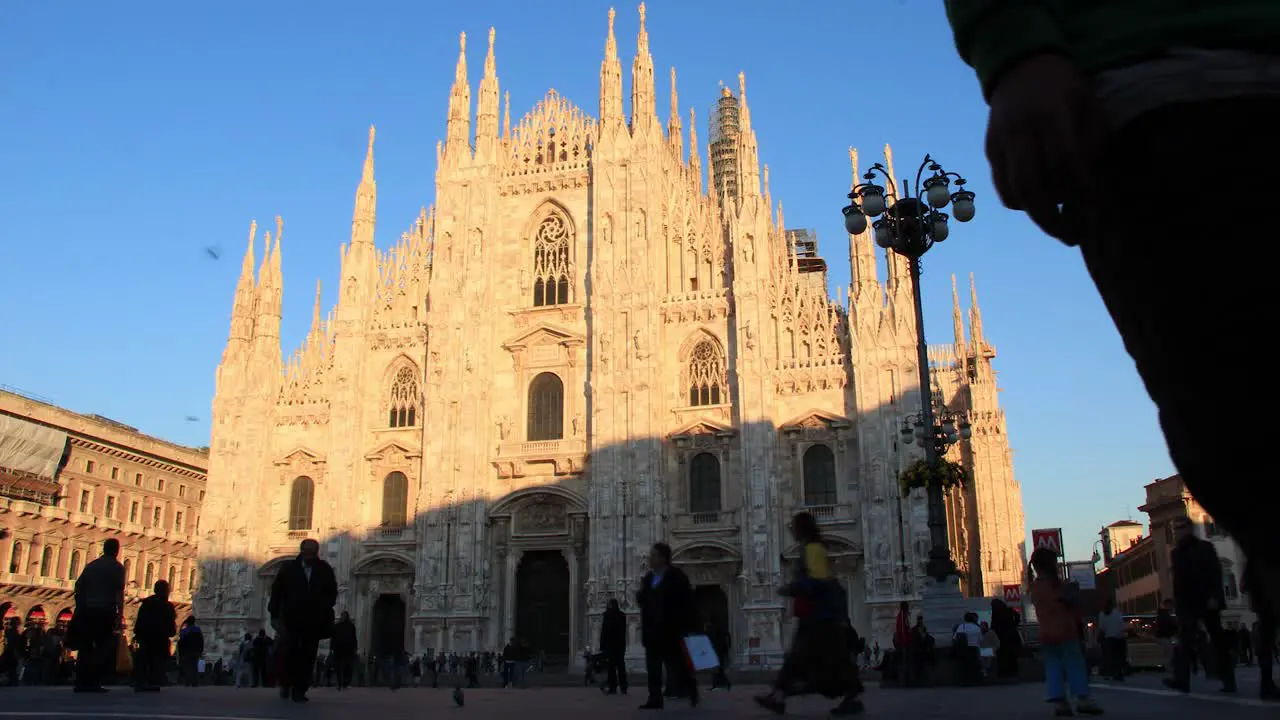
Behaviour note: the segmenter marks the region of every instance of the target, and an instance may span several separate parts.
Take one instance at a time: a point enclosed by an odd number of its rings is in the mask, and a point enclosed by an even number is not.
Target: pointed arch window
[[[697,342],[690,354],[688,368],[688,389],[690,406],[718,405],[727,402],[726,362],[717,343],[708,339]]]
[[[53,548],[49,546],[44,546],[42,553],[39,571],[41,577],[49,577],[53,571],[54,557],[54,552]]]
[[[293,481],[291,488],[289,507],[288,530],[293,531],[304,531],[312,529],[314,497],[314,482],[310,477],[300,476]]]
[[[529,387],[527,437],[529,441],[559,440],[563,438],[564,394],[563,382],[555,373],[545,372],[535,376]]]
[[[825,444],[815,444],[806,450],[803,456],[803,481],[804,503],[807,506],[833,505],[837,503],[837,491],[834,452]]]
[[[136,584],[136,580],[132,573],[132,563],[131,559],[126,558],[123,562],[124,575],[125,579],[126,587],[131,584]]]
[[[691,458],[689,473],[689,512],[694,513],[718,513],[721,509],[721,471],[719,459],[715,455],[708,453],[701,453]]]
[[[187,593],[195,593],[197,582],[197,572],[195,568],[191,568],[188,573],[187,582]]]
[[[397,471],[389,473],[384,479],[383,484],[381,526],[391,528],[400,528],[407,525],[408,503],[408,479],[404,473]]]
[[[80,551],[73,551],[70,561],[68,572],[68,579],[73,581],[77,579],[80,572],[82,559]]]
[[[417,414],[417,407],[420,401],[419,387],[415,372],[408,366],[401,368],[397,371],[392,384],[390,392],[389,427],[395,428],[416,426]]]
[[[177,591],[177,567],[170,565],[167,572],[167,581],[171,591]]]
[[[11,555],[9,566],[9,572],[13,574],[21,574],[22,569],[21,562],[24,547],[21,542],[14,542],[12,546]]]
[[[153,588],[155,569],[155,563],[147,563],[145,571],[145,575],[144,588],[149,591]]]
[[[533,273],[534,277],[533,302],[534,307],[561,305],[571,302],[571,267],[570,256],[573,232],[566,218],[559,213],[553,211],[543,218],[535,230],[533,241]]]

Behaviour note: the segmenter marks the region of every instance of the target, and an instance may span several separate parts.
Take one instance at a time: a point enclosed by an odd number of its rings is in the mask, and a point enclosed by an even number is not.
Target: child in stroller
[[[607,678],[607,663],[605,653],[594,653],[589,650],[584,652],[585,665],[584,686],[589,686],[597,684],[596,678],[597,674],[604,674]],[[603,680],[598,683],[603,691],[607,681]]]

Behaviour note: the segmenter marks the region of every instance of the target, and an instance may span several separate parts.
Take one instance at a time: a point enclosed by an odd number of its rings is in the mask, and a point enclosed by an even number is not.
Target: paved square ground
[[[593,688],[536,688],[524,690],[481,689],[467,692],[465,707],[455,708],[448,689],[407,688],[396,691],[362,688],[341,693],[324,688],[311,691],[312,702],[302,705],[280,700],[272,689],[196,688],[169,688],[158,694],[138,695],[121,688],[102,696],[75,695],[67,688],[0,688],[0,718],[66,720],[381,720],[453,718],[471,720],[514,718],[521,720],[617,720],[644,717],[768,718],[774,716],[756,707],[750,698],[760,687],[736,687],[729,693],[705,693],[702,705],[696,710],[681,702],[670,702],[663,712],[638,711],[641,695],[605,696]],[[1051,716],[1038,685],[1025,684],[1016,686],[907,690],[870,687],[865,698],[868,716],[893,716],[913,718],[972,718],[976,720],[1009,720]],[[1182,696],[1157,688],[1156,683],[1143,682],[1117,687],[1098,683],[1095,694],[1109,716],[1148,717],[1170,720],[1201,718],[1207,712],[1230,713],[1232,720],[1274,720],[1280,716],[1280,705],[1262,703],[1250,695],[1219,697],[1213,685],[1201,684],[1196,695]],[[818,698],[793,699],[788,717],[821,718],[834,703]]]

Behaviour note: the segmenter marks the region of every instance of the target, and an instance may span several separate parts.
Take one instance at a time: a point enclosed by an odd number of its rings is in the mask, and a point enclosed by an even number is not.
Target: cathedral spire
[[[738,76],[739,84],[740,130],[740,144],[738,160],[740,164],[739,182],[740,194],[743,198],[760,196],[760,167],[756,137],[751,125],[751,121],[745,86],[745,73],[740,72]]]
[[[951,279],[952,284],[953,306],[953,321],[954,341],[957,348],[957,352],[962,355],[964,354],[962,350],[965,340],[963,317],[958,292],[956,275],[952,274]]]
[[[703,186],[702,181],[702,175],[698,145],[697,127],[695,110],[691,107],[690,112],[690,143],[688,161],[691,173],[694,175],[696,184],[696,193],[701,194]]]
[[[890,249],[886,253],[888,273],[888,285],[891,292],[895,292],[904,287],[910,292],[910,272],[908,260]],[[892,182],[889,191],[901,195],[906,188],[902,185],[894,169],[892,149],[887,142],[884,148],[884,155],[887,172]]]
[[[484,65],[484,74],[479,86],[476,125],[476,155],[479,160],[492,161],[496,159],[494,150],[499,133],[498,117],[499,105],[499,83],[496,71],[496,62],[494,49],[496,30],[490,27],[488,37],[488,49]]]
[[[670,91],[670,109],[668,131],[668,139],[672,146],[676,158],[680,159],[683,154],[683,138],[678,101],[676,68],[672,67],[670,73],[671,86]]]
[[[251,222],[248,244],[242,263],[241,273],[236,285],[228,343],[223,356],[223,364],[238,356],[244,347],[252,338],[253,334],[255,307],[255,280],[254,273],[256,224],[256,220]]]
[[[643,2],[639,5],[639,29],[637,37],[637,50],[633,63],[631,112],[632,134],[657,126],[655,86],[653,63],[649,47],[649,39],[646,27],[646,8]]]
[[[276,216],[276,232],[274,249],[272,253],[271,269],[273,286],[278,289],[282,287],[283,282],[282,269],[282,257],[281,244],[283,232],[283,221],[281,216]]]
[[[471,136],[470,119],[470,90],[467,73],[466,50],[466,32],[460,34],[460,49],[455,72],[455,80],[451,89],[445,154],[457,160],[463,153],[470,154],[470,140]]]
[[[277,216],[277,231],[274,246],[269,230],[264,237],[264,241],[268,248],[268,252],[264,257],[257,290],[256,308],[257,312],[254,327],[255,356],[267,363],[266,367],[258,366],[262,369],[269,370],[279,365],[281,358],[279,338],[282,300],[282,276],[280,270],[280,238],[282,226],[282,219]]]
[[[370,125],[366,155],[363,166],[361,179],[357,189],[352,229],[351,244],[353,248],[358,244],[373,246],[377,201],[374,174],[374,155],[375,127]]]
[[[600,122],[602,126],[621,124],[623,122],[622,105],[621,71],[614,28],[616,13],[611,7],[608,13],[608,29],[604,59],[601,66],[600,83]]]
[[[869,290],[879,295],[879,286],[874,242],[869,230],[857,235],[849,235],[849,247],[850,267],[853,290],[860,297]],[[852,177],[852,186],[856,187],[860,181],[858,151],[850,146],[849,153]]]
[[[311,336],[318,336],[321,325],[321,301],[322,283],[320,279],[317,279],[312,321],[311,332]]]
[[[504,91],[504,106],[503,121],[502,136],[504,140],[509,139],[510,135],[511,116],[510,115],[510,100],[509,91]]]
[[[973,273],[970,273],[970,341],[980,353],[985,340],[984,338],[982,317],[976,290],[976,281]]]

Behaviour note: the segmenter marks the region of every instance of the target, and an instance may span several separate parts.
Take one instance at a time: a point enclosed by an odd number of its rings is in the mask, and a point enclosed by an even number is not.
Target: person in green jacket
[[[1046,233],[1078,249],[1157,409],[1171,456],[1192,495],[1241,545],[1273,599],[1280,599],[1280,535],[1273,527],[1275,492],[1267,412],[1276,400],[1270,378],[1263,379],[1262,333],[1280,317],[1280,296],[1273,291],[1276,269],[1262,257],[1280,238],[1267,194],[1280,185],[1280,3],[1275,0],[947,0],[946,8],[960,56],[976,70],[990,113],[985,146],[997,191],[1008,208],[1024,211]]]

